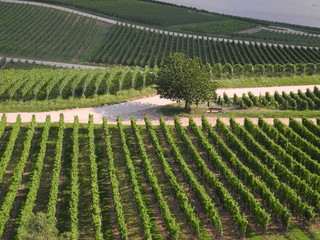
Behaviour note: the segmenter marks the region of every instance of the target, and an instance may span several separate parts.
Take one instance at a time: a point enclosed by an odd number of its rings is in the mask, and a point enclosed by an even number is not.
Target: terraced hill
[[[78,60],[82,59],[104,39],[112,26],[89,18],[67,13],[62,11],[22,4],[5,3],[0,2],[0,53],[13,56],[23,56],[36,58],[39,57],[49,59]]]
[[[289,231],[288,236],[306,239],[316,237],[316,230],[312,230],[319,218],[320,198],[319,190],[320,186],[319,141],[320,126],[304,119],[302,124],[291,119],[290,128],[276,119],[273,127],[260,119],[258,127],[246,119],[245,126],[240,126],[233,119],[229,128],[219,120],[215,127],[209,125],[206,119],[203,119],[203,128],[198,128],[191,119],[188,129],[183,127],[176,118],[174,127],[169,127],[161,118],[161,127],[154,128],[146,118],[146,126],[137,126],[133,118],[131,127],[123,126],[119,117],[117,126],[108,125],[105,120],[104,125],[93,125],[92,117],[89,124],[79,124],[77,117],[74,124],[65,125],[62,116],[59,124],[50,122],[48,117],[45,124],[37,124],[34,120],[27,124],[21,124],[19,117],[16,123],[6,126],[6,119],[2,118],[0,125],[0,161],[0,237],[7,239],[22,239],[24,232],[22,222],[29,218],[32,212],[45,212],[50,219],[56,221],[60,233],[69,232],[73,239],[107,239],[120,236],[124,239],[216,239],[236,239],[245,236],[254,239],[259,235],[266,236],[270,239],[279,239],[284,231]],[[310,230],[304,232],[295,226],[304,227],[311,226]],[[300,136],[308,136],[305,140]],[[291,233],[293,227],[295,232]]]
[[[208,63],[212,65],[217,63],[244,64],[249,63],[253,64],[313,63],[320,62],[320,50],[316,48],[304,48],[291,46],[273,45],[242,41],[189,36],[178,36],[174,34],[157,33],[153,30],[139,29],[132,27],[107,24],[94,19],[53,9],[30,5],[0,2],[0,8],[1,35],[0,40],[0,53],[6,55],[59,60],[96,62],[106,64],[116,64],[148,66],[161,65],[170,52],[183,52],[190,57],[199,57],[203,63]]]
[[[320,50],[309,48],[305,49],[300,47],[272,46],[255,43],[241,43],[233,41],[221,41],[188,37],[174,36],[167,34],[162,34],[144,30],[137,29],[125,26],[115,26],[106,39],[104,44],[91,59],[91,61],[112,64],[145,65],[153,66],[162,64],[167,56],[172,52],[182,52],[191,58],[198,57],[205,63],[213,64],[217,63],[244,64],[248,63],[255,64],[262,64],[269,63],[274,64],[295,63],[320,62]]]

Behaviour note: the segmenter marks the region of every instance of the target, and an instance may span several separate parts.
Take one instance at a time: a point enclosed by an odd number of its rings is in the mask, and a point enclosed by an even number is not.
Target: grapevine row
[[[282,133],[278,131],[276,127],[267,123],[266,121],[261,118],[259,118],[258,123],[259,127],[274,141],[278,144],[288,153],[292,156],[299,162],[305,166],[309,171],[316,174],[320,176],[320,164],[309,156],[308,154],[303,151],[298,147],[292,144],[290,140],[285,137]]]
[[[19,114],[18,116],[15,123],[13,124],[11,132],[8,143],[4,152],[0,160],[0,182],[2,182],[3,178],[9,162],[11,159],[11,158],[14,148],[20,130],[21,122],[21,118]],[[6,118],[2,118],[1,125],[1,129],[3,133],[3,131],[5,126],[5,122],[3,120]]]
[[[243,181],[254,191],[259,193],[263,200],[268,206],[276,217],[280,220],[284,229],[288,228],[291,215],[287,208],[282,205],[279,201],[274,195],[272,191],[268,188],[264,182],[257,178],[255,176],[246,165],[244,165],[219,136],[208,123],[207,119],[203,116],[202,121],[203,129],[207,131],[209,136],[217,146],[231,166],[232,166],[239,177]],[[270,219],[266,213],[262,210],[260,210],[261,206],[257,200],[253,199],[249,191],[245,191],[247,192],[240,194],[244,196],[244,200],[249,202],[245,203],[250,210],[254,212],[255,216],[262,215],[258,217],[260,223],[265,229]],[[235,179],[233,180],[229,180],[229,182],[233,182],[234,188],[239,189],[243,189],[243,185],[239,182],[232,176],[232,172],[228,171],[228,167],[224,163],[215,151],[208,141],[207,142],[206,147],[208,152],[210,150],[211,159],[218,168],[219,166],[220,171],[226,175],[230,179]],[[231,140],[237,142],[238,140],[234,138],[230,132],[225,125],[220,125],[220,130],[225,132],[229,141]],[[241,185],[238,188],[237,185]]]
[[[294,145],[299,148],[311,157],[320,163],[320,150],[316,147],[303,138],[289,127],[284,124],[278,119],[274,119],[274,125],[278,130],[280,132]]]
[[[139,214],[142,221],[144,233],[146,239],[152,239],[151,228],[151,220],[147,210],[147,208],[142,195],[137,178],[137,175],[131,158],[129,149],[126,142],[126,138],[123,129],[120,116],[117,120],[118,129],[124,153],[124,157],[126,161],[127,167],[129,171],[130,179],[133,189],[135,200],[138,207]]]
[[[108,167],[111,185],[112,187],[113,196],[113,200],[115,205],[115,209],[117,217],[118,225],[120,234],[121,234],[122,239],[128,239],[128,230],[123,210],[123,206],[119,188],[119,182],[116,175],[116,169],[114,165],[114,158],[112,149],[111,144],[111,139],[107,123],[107,120],[104,116],[103,121],[103,126],[104,134],[106,149],[106,154],[109,162]]]
[[[57,205],[57,201],[59,190],[59,186],[60,176],[62,165],[63,150],[64,136],[64,117],[61,113],[60,117],[58,130],[58,134],[55,152],[55,156],[53,170],[51,183],[51,187],[49,195],[49,199],[47,209],[47,217],[56,220]]]
[[[12,178],[12,182],[10,186],[0,209],[0,237],[2,237],[3,236],[6,224],[10,217],[10,213],[13,207],[13,204],[16,197],[18,193],[20,184],[22,180],[24,169],[26,165],[28,159],[33,137],[34,135],[36,122],[35,124],[35,117],[33,116],[27,132],[27,135],[25,140],[23,143],[23,149],[21,157],[19,162],[14,171]]]
[[[217,193],[223,204],[225,209],[230,213],[233,219],[238,226],[240,231],[243,235],[246,233],[248,222],[244,215],[241,212],[240,208],[238,204],[224,187],[210,170],[203,159],[200,155],[197,149],[192,142],[190,138],[183,128],[178,118],[175,116],[175,126],[179,134],[187,148],[189,153],[201,172],[201,173],[209,184]]]
[[[74,118],[73,129],[72,137],[73,141],[72,157],[71,176],[71,194],[70,205],[69,209],[71,222],[70,237],[73,240],[75,240],[79,238],[78,226],[79,218],[78,220],[79,208],[78,209],[79,201],[79,171],[78,167],[79,155],[79,119],[77,116]]]
[[[164,172],[169,181],[175,195],[179,202],[180,207],[182,208],[196,235],[199,238],[205,237],[202,229],[202,225],[200,220],[195,212],[194,208],[182,186],[178,183],[177,179],[170,166],[164,154],[164,151],[160,144],[160,142],[156,134],[155,130],[154,130],[148,117],[145,117],[145,123],[154,148],[157,155],[161,163]]]
[[[34,207],[37,196],[37,193],[41,182],[42,168],[43,170],[44,161],[46,154],[47,144],[51,125],[50,120],[50,115],[47,115],[43,131],[41,136],[40,149],[36,160],[35,167],[35,168],[32,175],[30,187],[29,185],[29,191],[27,195],[26,200],[22,209],[20,213],[20,224],[17,231],[17,239],[22,240],[23,240],[22,236],[21,235],[23,232],[23,224],[27,221],[28,221],[30,215],[33,211],[33,207]]]
[[[318,175],[313,174],[308,170],[300,163],[293,159],[293,157],[287,154],[283,148],[276,144],[268,136],[249,120],[250,119],[245,118],[244,125],[246,129],[255,139],[255,140],[261,144],[271,153],[278,159],[280,164],[281,163],[289,170],[294,174],[305,181],[308,185],[312,185],[315,190],[320,189],[320,179]],[[275,168],[277,168],[277,163],[275,163]]]
[[[210,219],[212,223],[220,234],[222,234],[222,227],[221,220],[212,200],[212,199],[206,192],[203,186],[199,182],[196,177],[187,164],[182,156],[180,151],[175,143],[171,134],[165,122],[164,118],[160,118],[160,124],[165,136],[165,137],[176,160],[179,164],[182,171],[190,186],[196,194],[199,199],[203,205],[206,213]]]
[[[141,137],[140,131],[136,123],[136,121],[132,116],[131,121],[131,125],[133,129],[139,149],[143,162],[143,165],[145,169],[148,179],[157,199],[158,202],[163,215],[170,233],[169,235],[170,239],[179,239],[179,233],[180,231],[179,227],[176,222],[175,218],[173,217],[168,204],[163,195],[156,176],[152,167],[151,162],[148,156],[146,151],[145,146]]]
[[[270,168],[274,173],[274,177],[281,180],[289,186],[284,185],[287,190],[287,198],[290,205],[292,209],[298,210],[306,219],[310,220],[314,216],[314,212],[313,208],[302,202],[301,198],[293,190],[293,189],[302,196],[304,196],[307,202],[318,209],[320,203],[319,199],[319,194],[311,188],[303,181],[293,174],[284,166],[280,163],[267,151],[258,143],[254,139],[243,127],[236,123],[234,119],[230,119],[230,123],[231,127],[240,137],[246,145],[248,149],[255,153],[255,155],[259,157],[264,168]],[[268,174],[273,174],[269,169]],[[288,188],[291,187],[292,189]]]
[[[98,181],[97,171],[98,171],[97,167],[95,151],[94,132],[93,115],[90,115],[89,118],[88,132],[89,140],[89,154],[91,174],[91,184],[92,206],[92,217],[95,230],[95,239],[103,239],[102,228],[102,222],[100,204],[100,199]]]

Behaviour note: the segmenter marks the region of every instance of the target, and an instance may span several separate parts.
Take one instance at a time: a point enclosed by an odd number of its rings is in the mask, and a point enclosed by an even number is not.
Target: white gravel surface
[[[26,63],[26,62],[30,63],[34,63],[44,65],[60,67],[68,68],[87,69],[96,69],[101,68],[99,69],[104,69],[104,67],[94,66],[89,65],[73,64],[66,63],[60,62],[47,61],[28,59],[20,58],[16,58],[6,57],[6,62],[11,62],[9,61],[17,62],[21,62]],[[1,56],[0,58],[1,60]]]
[[[118,24],[144,30],[149,30],[154,32],[163,33],[168,35],[181,36],[186,37],[186,36],[190,37],[202,39],[202,38],[215,41],[223,41],[228,42],[230,39],[230,41],[234,41],[236,43],[246,43],[244,44],[257,43],[258,45],[271,46],[278,46],[283,47],[285,46],[290,47],[288,46],[303,48],[307,48],[306,46],[290,45],[276,44],[263,42],[251,41],[233,40],[235,39],[220,38],[210,37],[199,35],[186,34],[175,32],[168,31],[154,28],[151,28],[139,25],[124,23],[126,22],[117,21],[109,18],[101,17],[83,12],[76,10],[64,7],[57,6],[55,5],[36,2],[29,1],[11,0],[0,0],[0,2],[16,3],[21,4],[26,4],[44,7],[56,9],[88,17],[96,19],[100,21],[112,24]],[[309,47],[315,49],[319,50],[319,47]]]
[[[143,120],[145,115],[149,116],[153,124],[158,124],[158,120],[161,115],[158,111],[159,107],[174,103],[171,100],[163,99],[158,96],[148,97],[119,104],[109,105],[105,105],[98,107],[82,108],[45,112],[34,112],[6,113],[8,122],[15,122],[18,114],[20,114],[23,122],[29,122],[34,114],[35,115],[37,122],[44,122],[47,115],[51,115],[51,122],[58,122],[60,113],[64,114],[66,123],[73,123],[75,115],[79,117],[80,122],[85,123],[87,122],[90,114],[94,115],[94,119],[95,123],[102,123],[103,117],[107,117],[109,123],[116,123],[116,119],[119,114],[122,117],[124,124],[129,124],[131,115],[132,116],[136,117],[139,124],[143,124]],[[250,91],[257,96],[268,91],[272,94],[276,90],[280,92],[284,91],[288,92],[292,91],[297,92],[299,88],[304,91],[308,88],[312,89],[315,85],[308,85],[304,86],[291,86],[275,87],[253,88],[218,89],[217,93],[220,95],[226,92],[230,97],[235,93],[239,96]],[[168,117],[168,123],[173,125],[173,121],[172,117]],[[183,124],[186,125],[189,119],[182,119]],[[209,120],[214,122],[216,118]],[[240,117],[239,122],[243,121]],[[4,113],[0,113],[1,116]],[[200,123],[200,120],[196,120]],[[320,85],[316,86],[320,87]]]

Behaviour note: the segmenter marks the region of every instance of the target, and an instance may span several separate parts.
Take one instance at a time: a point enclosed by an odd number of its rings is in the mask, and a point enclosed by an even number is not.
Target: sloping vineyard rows
[[[320,62],[320,51],[312,48],[303,49],[298,47],[261,46],[256,43],[245,44],[232,41],[217,41],[213,40],[197,39],[190,37],[185,37],[168,35],[122,26],[115,26],[105,40],[105,44],[97,51],[96,55],[92,57],[91,61],[101,63],[149,66],[159,65],[163,64],[166,56],[171,52],[182,52],[191,57],[199,57],[203,63],[208,63],[212,65],[217,63],[244,64],[248,63],[255,64],[264,64],[269,63],[273,64],[298,63],[315,63]]]
[[[51,123],[49,116],[45,123],[36,123],[34,117],[31,123],[23,124],[18,116],[16,123],[6,125],[6,118],[3,117],[0,124],[1,142],[0,149],[10,149],[4,153],[8,154],[8,159],[2,167],[3,176],[0,182],[0,238],[24,239],[25,230],[24,225],[33,212],[45,211],[48,218],[54,219],[60,232],[69,232],[72,239],[86,238],[105,239],[119,234],[124,239],[136,238],[163,239],[187,239],[197,237],[201,239],[224,238],[240,238],[246,235],[248,228],[261,234],[270,228],[277,231],[288,230],[292,221],[307,224],[318,220],[319,204],[320,169],[319,160],[311,153],[320,151],[318,146],[314,145],[320,136],[320,127],[305,118],[301,123],[291,119],[289,126],[282,124],[276,118],[273,126],[260,119],[259,125],[255,125],[246,118],[244,126],[240,126],[231,118],[229,127],[218,120],[216,126],[211,126],[203,116],[201,129],[191,118],[188,127],[183,127],[177,117],[174,126],[166,126],[165,119],[161,118],[159,127],[152,126],[147,116],[145,120],[145,126],[138,126],[134,118],[131,119],[131,126],[123,126],[119,117],[117,126],[107,124],[106,118],[102,125],[94,125],[92,115],[89,124],[79,124],[79,119],[75,118],[74,124],[65,124],[62,114],[59,123]],[[105,190],[105,182],[101,181],[101,169],[97,166],[102,166],[106,171],[104,176],[109,187],[107,195],[103,194]],[[42,178],[46,171],[52,172],[52,178],[47,179]],[[83,189],[87,189],[90,197],[82,198]],[[83,171],[87,171],[90,179],[83,179]],[[124,187],[121,183],[124,177],[128,178]],[[82,227],[85,221],[87,230],[83,231]],[[24,185],[29,186],[23,191],[19,191]],[[16,153],[10,153],[13,144]],[[124,163],[123,168],[115,167]],[[48,163],[47,159],[52,159],[52,163]],[[40,183],[45,180],[47,184]]]
[[[231,98],[225,93],[217,99],[217,103],[222,106],[226,106],[232,104],[244,109],[255,107],[261,107],[281,109],[302,110],[316,110],[320,109],[320,92],[319,88],[315,86],[313,90],[308,89],[305,93],[298,89],[298,93],[290,92],[289,94],[284,92],[280,93],[277,90],[272,96],[268,91],[265,95],[255,96],[251,91],[239,97],[236,93]]]
[[[317,36],[313,36],[288,33],[275,32],[267,30],[263,30],[256,33],[246,34],[230,34],[233,36],[238,38],[251,40],[256,41],[254,40],[269,42],[275,43],[280,44],[278,43],[287,44],[293,44],[307,46],[314,46],[318,47],[319,45],[319,37]]]
[[[16,100],[20,101],[37,100],[62,99],[73,98],[89,98],[97,95],[114,94],[120,90],[139,89],[148,86],[153,83],[154,74],[150,68],[146,68],[142,69],[138,67],[133,68],[125,67],[113,67],[115,68],[98,69],[94,70],[66,69],[59,69],[53,70],[47,69],[19,70],[5,70],[0,72],[1,83],[0,92],[0,100]]]
[[[82,59],[86,54],[88,49],[98,41],[102,40],[109,29],[106,23],[101,23],[93,19],[52,9],[20,4],[5,3],[1,2],[0,5],[0,53],[22,56],[55,58],[60,59]]]

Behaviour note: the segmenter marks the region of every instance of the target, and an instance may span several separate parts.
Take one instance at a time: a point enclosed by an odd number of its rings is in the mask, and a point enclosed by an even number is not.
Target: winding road
[[[175,36],[187,37],[191,37],[196,39],[200,39],[218,41],[224,41],[226,42],[233,41],[236,43],[244,43],[249,45],[250,43],[260,45],[267,46],[292,47],[305,48],[303,49],[312,48],[319,50],[319,47],[310,47],[297,45],[293,45],[277,44],[264,42],[254,41],[246,41],[233,39],[204,36],[199,35],[187,34],[169,31],[153,28],[143,26],[134,24],[130,24],[112,19],[98,16],[80,11],[64,7],[43,3],[29,1],[11,0],[0,0],[0,2],[15,3],[20,4],[24,4],[37,6],[51,8],[71,13],[87,17],[93,18],[97,20],[111,24],[116,24],[130,27],[143,30],[172,35]]]
[[[105,105],[98,107],[82,108],[45,112],[34,112],[6,113],[8,122],[15,122],[18,114],[20,114],[23,122],[29,122],[34,114],[37,121],[40,122],[44,122],[47,115],[50,115],[52,122],[58,122],[60,113],[64,114],[65,122],[70,123],[74,122],[74,117],[78,115],[80,123],[84,123],[88,122],[89,116],[90,114],[94,116],[94,123],[102,123],[103,117],[107,117],[109,123],[115,124],[118,114],[122,117],[124,124],[130,124],[130,117],[133,116],[137,118],[138,124],[143,124],[144,115],[149,115],[150,119],[155,125],[159,123],[158,120],[161,115],[158,110],[162,106],[174,103],[174,102],[166,99],[162,99],[157,95],[154,96],[112,105]],[[291,91],[296,92],[300,89],[305,92],[307,88],[312,89],[315,85],[306,85],[302,86],[293,86],[271,87],[247,88],[221,89],[217,89],[217,94],[222,95],[225,91],[230,97],[235,93],[239,96],[250,91],[257,96],[266,92],[274,93],[276,90],[280,92],[284,91],[289,92]],[[173,118],[168,116],[168,124],[173,124]],[[183,124],[186,125],[189,119],[182,119]],[[214,121],[217,119],[212,117],[210,121]],[[196,120],[200,125],[200,120]],[[237,120],[241,123],[242,119]],[[316,86],[320,87],[320,85],[316,85]],[[0,113],[1,116],[4,113]]]
[[[48,61],[38,60],[28,59],[20,58],[16,58],[6,57],[6,61],[7,63],[11,61],[16,62],[20,62],[27,63],[25,62],[39,64],[43,65],[61,67],[66,68],[70,68],[87,69],[104,69],[104,67],[88,65],[74,64],[59,62]],[[0,59],[2,59],[1,56]]]

